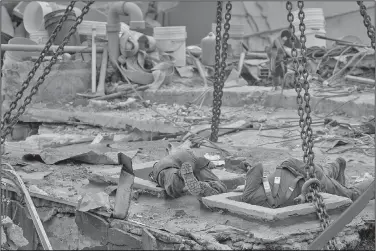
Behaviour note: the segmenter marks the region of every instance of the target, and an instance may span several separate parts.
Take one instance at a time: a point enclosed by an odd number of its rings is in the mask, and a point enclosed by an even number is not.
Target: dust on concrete
[[[219,145],[225,145],[230,152],[247,158],[252,164],[262,162],[266,171],[271,173],[281,161],[291,157],[302,158],[302,152],[299,139],[287,141],[289,145],[279,141],[288,140],[284,135],[289,132],[288,137],[299,137],[299,129],[296,122],[296,112],[279,109],[263,109],[259,106],[253,105],[241,108],[235,108],[223,107],[222,117],[224,122],[239,119],[249,119],[261,124],[266,121],[271,125],[296,125],[290,128],[284,129],[265,130],[258,128],[238,132],[219,137]],[[190,231],[209,231],[219,225],[226,225],[249,231],[257,231],[261,233],[270,233],[264,238],[270,238],[274,235],[285,235],[283,228],[273,231],[268,227],[258,223],[244,220],[221,211],[212,211],[206,208],[194,197],[189,195],[172,200],[140,195],[133,201],[130,210],[130,219],[146,225],[164,229],[174,233],[184,229]],[[5,161],[14,165],[17,171],[21,171],[29,173],[34,173],[50,171],[51,173],[41,179],[25,180],[27,186],[34,185],[56,198],[71,202],[76,203],[82,193],[89,191],[96,192],[104,191],[105,186],[91,186],[87,180],[92,165],[70,162],[66,162],[55,165],[48,165],[35,161],[30,162],[9,156],[5,156]],[[353,176],[362,176],[366,171],[374,176],[374,159],[363,154],[348,152],[341,154],[334,154],[328,155],[315,148],[315,160],[320,163],[324,163],[337,157],[341,156],[348,160],[348,167],[346,173],[348,183],[354,183]],[[122,142],[113,142],[109,145],[124,151],[140,149],[134,160],[134,164],[157,160],[166,155],[166,147],[169,141],[164,140],[156,141]],[[50,124],[49,129],[43,128],[44,132],[51,131],[63,134],[68,132],[93,135],[108,131],[107,129],[84,126],[80,127],[64,126],[57,128]],[[196,150],[203,153],[216,151],[210,148],[202,147]],[[357,120],[337,116],[336,119],[352,123]],[[210,113],[210,108],[204,106],[202,114]],[[176,107],[168,110],[176,113],[180,107]],[[323,125],[317,125],[314,130],[320,129]]]

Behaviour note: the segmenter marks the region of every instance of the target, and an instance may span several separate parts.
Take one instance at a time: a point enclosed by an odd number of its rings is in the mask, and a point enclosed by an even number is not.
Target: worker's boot
[[[341,158],[337,158],[335,162],[328,163],[325,171],[327,176],[338,181],[341,185],[345,186],[346,181],[345,178],[346,161],[343,158],[339,157]]]
[[[205,182],[198,181],[193,172],[193,169],[191,164],[187,162],[185,162],[184,164],[183,162],[181,169],[180,168],[181,175],[185,183],[185,185],[188,190],[192,195],[204,197],[214,195],[219,193],[219,192],[211,187],[209,183]]]
[[[337,175],[338,173],[337,178],[336,180],[342,185],[345,186],[346,182],[345,172],[346,166],[346,160],[344,158],[340,157],[336,159],[336,163],[338,163],[338,167],[336,164],[336,168],[338,168]]]

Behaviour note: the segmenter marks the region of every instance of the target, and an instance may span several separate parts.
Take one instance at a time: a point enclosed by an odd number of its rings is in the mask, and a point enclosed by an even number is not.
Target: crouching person
[[[164,188],[168,196],[174,198],[181,197],[184,193],[186,188],[193,196],[204,197],[224,193],[227,191],[226,185],[222,182],[219,179],[210,169],[214,167],[212,162],[203,157],[196,157],[191,150],[181,150],[168,155],[153,165],[153,170],[149,175],[152,181],[156,182],[160,187]]]
[[[263,174],[263,166],[260,164],[250,167],[246,175],[246,181],[245,185],[238,189],[239,192],[243,190],[242,201],[250,204],[273,208],[283,207],[306,202],[302,194],[302,190],[310,184],[314,180],[309,180],[305,184],[305,162],[292,158],[285,161],[271,174],[267,176]],[[365,191],[372,182],[372,180],[367,180],[356,185],[356,186],[349,188],[345,186],[345,175],[346,161],[342,158],[338,158],[335,162],[327,164],[323,166],[315,165],[314,170],[316,177],[320,184],[321,191],[327,193],[349,198],[354,201]]]

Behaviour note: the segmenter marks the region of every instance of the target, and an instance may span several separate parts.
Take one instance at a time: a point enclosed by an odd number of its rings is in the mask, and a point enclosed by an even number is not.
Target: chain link
[[[298,57],[298,52],[296,46],[297,39],[295,35],[295,27],[293,23],[294,21],[294,16],[292,13],[292,9],[293,7],[291,2],[287,0],[286,7],[288,11],[287,19],[289,23],[290,39],[292,47],[291,50],[291,54],[294,72],[294,82],[295,90],[297,93],[297,98],[299,121],[299,125],[301,129],[300,133],[302,141],[302,149],[304,153],[303,160],[306,163],[307,147],[307,141],[306,143],[307,138],[305,128],[306,125],[304,117],[303,100],[301,93],[303,89],[301,81],[301,77],[300,64]],[[299,27],[302,28],[301,24]]]
[[[303,10],[304,6],[304,1],[298,1],[298,5],[299,13],[298,11],[300,38],[299,40],[301,45],[300,49],[301,53],[301,64],[297,57],[298,55],[295,43],[296,39],[295,36],[294,17],[292,13],[292,3],[288,0],[285,7],[288,11],[287,19],[289,22],[289,28],[291,35],[292,53],[293,65],[295,73],[294,83],[297,94],[298,114],[300,118],[299,123],[301,129],[301,133],[303,156],[303,160],[306,164],[307,179],[315,178],[314,166],[313,159],[314,161],[313,142],[313,132],[311,127],[312,119],[310,115],[311,111],[310,103],[309,84],[308,78],[309,74],[307,70],[307,54],[305,30],[305,26],[304,22],[305,14]],[[315,206],[317,215],[320,221],[320,225],[323,230],[329,226],[329,216],[326,210],[326,206],[320,193],[320,186],[316,185],[311,185],[306,196],[307,201],[311,202]],[[328,249],[335,249],[335,245],[334,240],[330,240],[328,244]],[[305,106],[303,110],[303,99],[301,95],[302,88],[305,90],[304,97]],[[304,112],[306,115],[304,118]]]
[[[42,75],[38,79],[35,85],[31,89],[30,94],[24,99],[24,103],[19,107],[15,116],[10,120],[10,114],[16,107],[18,103],[13,101],[9,111],[7,113],[7,117],[4,116],[3,120],[1,123],[1,128],[2,132],[1,137],[1,144],[5,143],[6,136],[11,133],[13,126],[17,123],[20,116],[25,112],[26,106],[30,104],[32,100],[32,98],[38,91],[39,86],[44,82],[45,78],[51,71],[52,66],[57,62],[58,56],[62,55],[64,51],[64,46],[68,43],[70,38],[76,31],[78,26],[83,20],[84,15],[86,15],[94,1],[90,1],[82,10],[81,16],[77,17],[75,24],[70,28],[68,35],[64,39],[62,43],[60,44],[52,58],[51,57],[49,64],[45,68]],[[38,64],[38,67],[33,67],[29,74],[29,76],[23,84],[22,91],[16,99],[18,101],[22,96],[24,91],[28,86],[32,77],[34,76],[43,58],[40,57],[36,63]],[[69,13],[69,9],[73,10],[73,8],[75,1],[70,2],[70,8],[67,7],[65,14]],[[62,17],[59,22],[60,26],[67,18]],[[54,31],[55,37],[60,29],[57,27]],[[53,34],[47,43],[51,42],[50,47],[54,38],[52,39]],[[45,49],[41,52],[41,57],[43,52],[46,53]],[[7,127],[4,129],[6,122]]]
[[[367,9],[365,5],[364,6],[363,1],[357,1],[358,6],[359,4],[360,9],[360,13],[363,18],[363,22],[365,26],[367,29],[367,34],[371,41],[371,45],[374,50],[375,48],[375,26],[372,24],[370,16],[367,13]]]
[[[307,164],[306,166],[307,178],[312,178],[313,173],[313,164],[314,154],[312,149],[313,147],[313,132],[311,128],[312,120],[311,115],[310,117],[311,110],[309,102],[310,102],[309,85],[308,78],[309,74],[307,70],[307,50],[306,45],[305,26],[304,22],[305,14],[303,10],[304,6],[304,1],[298,1],[298,9],[299,7],[298,17],[300,21],[299,27],[300,33],[300,40],[301,48],[300,46],[301,56],[301,64],[299,70],[300,79],[299,80],[301,84],[305,91],[304,96],[305,108],[304,106],[306,116],[304,120],[304,125],[301,132],[302,138],[305,138],[306,142],[306,146],[302,147],[304,152],[303,159]]]
[[[221,109],[223,93],[223,88],[225,79],[225,75],[228,47],[229,32],[230,26],[231,14],[232,6],[231,1],[227,2],[226,7],[225,22],[223,26],[224,30],[222,40],[221,37],[222,15],[222,2],[218,0],[217,5],[217,16],[216,39],[215,74],[215,79],[213,95],[213,111],[211,130],[212,130],[210,140],[217,143],[218,137],[218,128],[220,121]],[[222,49],[221,47],[221,41],[222,42]],[[223,50],[221,54],[221,49]],[[220,59],[222,59],[221,64]]]

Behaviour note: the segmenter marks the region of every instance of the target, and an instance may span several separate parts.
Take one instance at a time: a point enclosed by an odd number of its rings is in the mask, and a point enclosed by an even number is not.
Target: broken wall
[[[35,103],[43,101],[64,104],[73,100],[78,92],[85,92],[91,87],[91,64],[79,60],[66,62],[58,63],[53,66],[51,72],[47,76],[44,82],[40,87],[37,93],[33,98],[33,103]],[[2,93],[5,97],[4,106],[8,107],[10,101],[14,99],[15,95],[21,88],[22,84],[27,78],[28,74],[35,64],[30,61],[24,61],[22,62],[10,62],[3,65],[2,72]],[[26,89],[24,97],[30,93],[31,87],[35,85],[38,79],[42,74],[45,67],[48,65],[49,61],[42,63],[31,81],[28,89]]]

